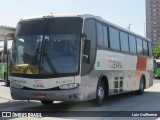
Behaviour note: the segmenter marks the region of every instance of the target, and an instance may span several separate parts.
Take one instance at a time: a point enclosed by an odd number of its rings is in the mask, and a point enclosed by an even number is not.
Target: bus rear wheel
[[[145,85],[145,81],[144,77],[141,77],[139,86],[139,90],[137,92],[138,95],[142,95],[144,93]]]
[[[100,81],[97,86],[97,89],[95,102],[96,106],[102,106],[104,102],[105,98],[105,93],[106,95],[105,90],[105,86],[103,81]]]
[[[41,103],[44,105],[52,105],[53,103],[53,101],[43,100],[41,100]]]

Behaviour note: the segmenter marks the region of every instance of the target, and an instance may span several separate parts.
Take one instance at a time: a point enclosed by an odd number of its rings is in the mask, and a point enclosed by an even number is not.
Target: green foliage
[[[156,77],[160,77],[160,68],[157,68],[156,75]]]
[[[158,44],[153,48],[153,55],[154,59],[159,59],[160,57],[160,42],[156,43]]]

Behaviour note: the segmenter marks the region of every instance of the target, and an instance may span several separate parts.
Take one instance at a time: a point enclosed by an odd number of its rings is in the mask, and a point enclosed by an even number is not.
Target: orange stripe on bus
[[[135,74],[134,83],[133,82],[134,86],[137,86],[138,85],[142,75],[145,74],[146,71],[147,59],[142,57],[138,57],[137,62],[136,70]]]
[[[146,71],[146,69],[147,59],[142,57],[138,57],[137,64],[136,71]]]

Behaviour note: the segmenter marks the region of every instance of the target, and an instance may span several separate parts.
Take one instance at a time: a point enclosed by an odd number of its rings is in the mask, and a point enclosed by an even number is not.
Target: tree
[[[153,55],[154,59],[159,59],[160,57],[160,43],[159,41],[153,49]]]

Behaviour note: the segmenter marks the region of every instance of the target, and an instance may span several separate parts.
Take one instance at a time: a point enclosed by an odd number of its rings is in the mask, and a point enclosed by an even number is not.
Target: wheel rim
[[[99,86],[98,89],[98,97],[101,101],[103,99],[104,95],[104,88],[101,86]]]

